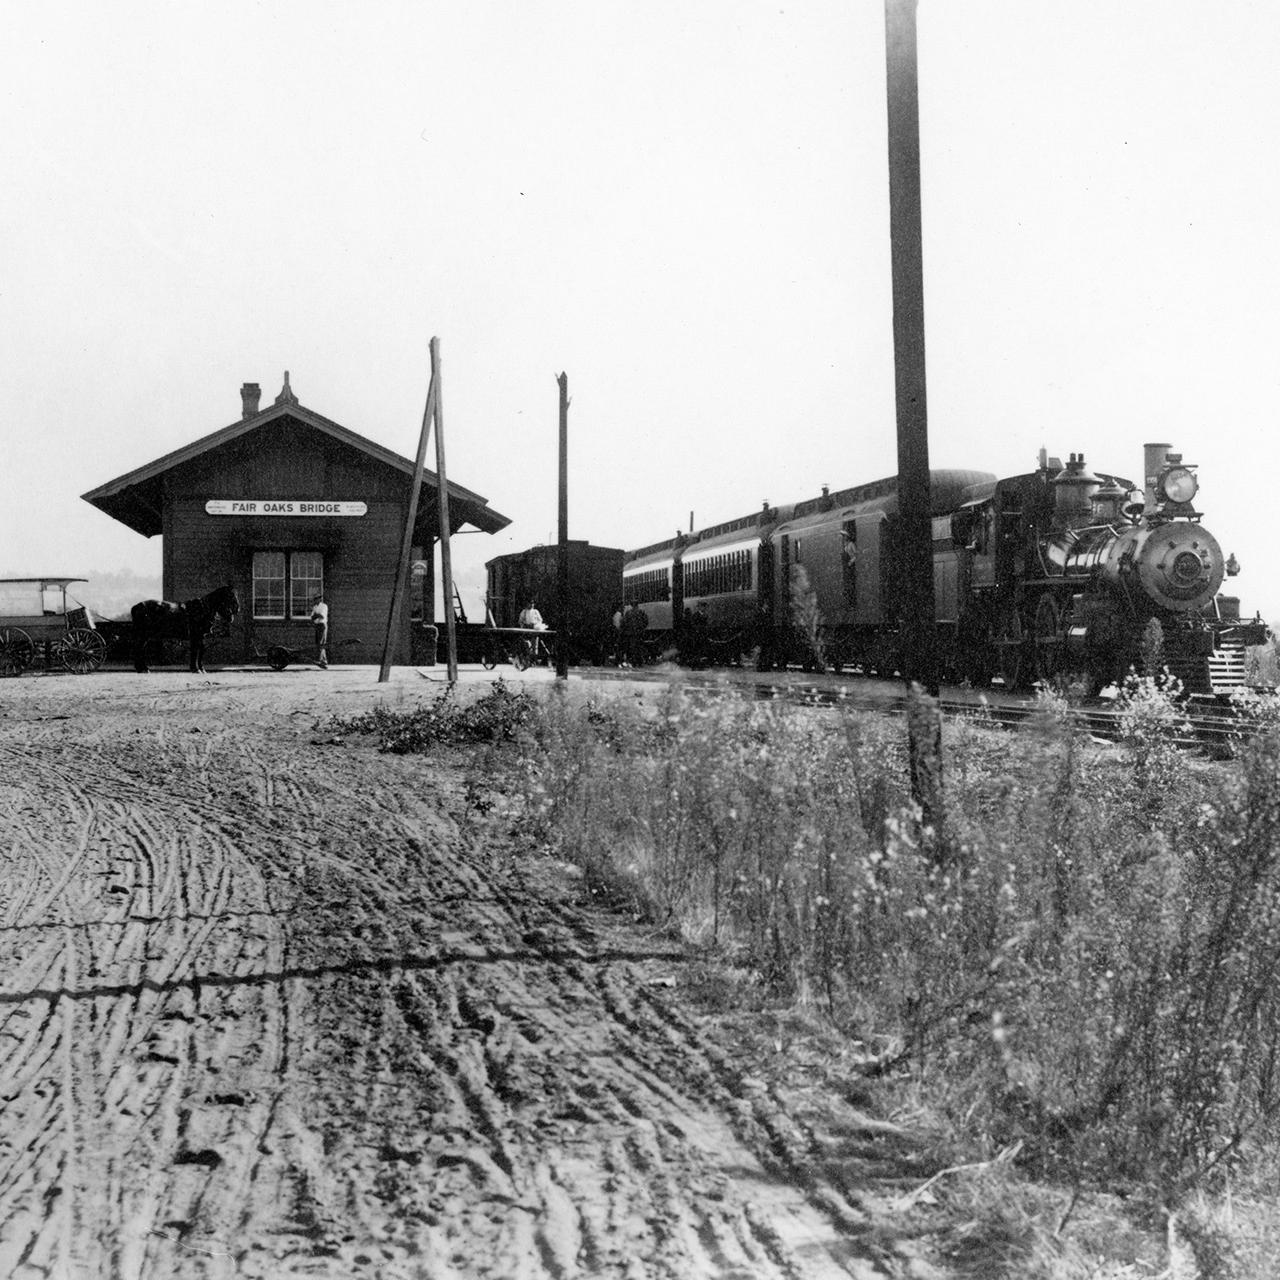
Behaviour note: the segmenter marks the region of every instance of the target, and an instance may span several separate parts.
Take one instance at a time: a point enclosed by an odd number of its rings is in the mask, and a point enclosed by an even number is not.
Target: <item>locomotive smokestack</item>
[[[1160,475],[1164,468],[1167,454],[1172,446],[1166,443],[1149,443],[1144,445],[1144,468],[1143,475],[1145,514],[1149,517],[1156,509],[1157,501],[1156,488]]]

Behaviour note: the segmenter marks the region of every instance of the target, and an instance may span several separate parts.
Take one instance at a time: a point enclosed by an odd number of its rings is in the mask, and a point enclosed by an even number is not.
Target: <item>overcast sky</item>
[[[555,538],[558,371],[570,378],[570,536],[628,548],[739,514],[892,473],[895,462],[885,115],[884,17],[882,0],[449,3],[3,3],[0,63],[0,415],[0,575],[159,570],[161,549],[80,500],[79,494],[240,418],[239,384],[257,380],[269,405],[287,368],[302,404],[412,458],[429,376],[428,339],[441,337],[448,472],[514,521],[502,535],[459,538],[454,559],[465,585],[479,587],[484,559]],[[1280,7],[1272,2],[920,0],[920,56],[930,460],[1010,474],[1032,469],[1039,447],[1139,479],[1144,441],[1167,440],[1200,466],[1205,523],[1245,566],[1236,584],[1246,607],[1280,620],[1280,579],[1274,530],[1280,334]]]

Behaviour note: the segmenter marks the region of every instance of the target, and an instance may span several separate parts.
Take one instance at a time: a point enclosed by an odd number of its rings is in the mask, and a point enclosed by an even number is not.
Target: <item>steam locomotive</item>
[[[1041,451],[1036,471],[1003,479],[977,471],[934,470],[930,487],[937,638],[945,679],[1022,688],[1064,675],[1096,691],[1138,666],[1158,620],[1163,662],[1192,693],[1224,693],[1245,684],[1245,647],[1265,643],[1270,633],[1259,617],[1242,621],[1237,598],[1219,594],[1224,578],[1237,572],[1193,505],[1199,489],[1195,467],[1164,443],[1145,446],[1142,488],[1117,475],[1090,472],[1082,455],[1071,454],[1066,465]],[[752,515],[626,553],[623,569],[623,601],[645,610],[650,646],[717,663],[752,656],[762,669],[791,664],[892,674],[902,666],[901,545],[896,476],[781,507],[765,505]]]

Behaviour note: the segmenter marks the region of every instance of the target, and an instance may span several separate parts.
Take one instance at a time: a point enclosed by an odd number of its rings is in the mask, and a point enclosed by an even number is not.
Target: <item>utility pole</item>
[[[420,434],[401,548],[397,563],[387,627],[378,680],[379,684],[387,682],[395,644],[399,636],[405,586],[408,575],[413,536],[425,464],[425,456],[438,394],[434,353],[437,339],[431,338],[433,367]]]
[[[885,0],[887,63],[890,216],[898,465],[899,564],[895,565],[901,587],[904,677],[936,697],[939,685],[935,627],[926,382],[916,19],[917,0]]]
[[[449,685],[455,685],[458,680],[455,615],[453,606],[454,590],[451,566],[449,499],[448,495],[443,424],[441,364],[438,337],[432,337],[430,344],[432,383],[436,390],[435,400],[436,452],[441,551],[441,570],[446,630],[447,678]]]
[[[932,523],[927,421],[917,45],[917,0],[885,0],[890,218],[898,464],[898,541],[894,567],[900,587],[903,676],[914,704],[908,716],[912,788],[926,827],[939,828],[941,821],[941,720],[935,699],[940,689],[933,574]],[[912,687],[918,685],[928,697],[922,697]]]
[[[566,372],[562,372],[556,377],[559,388],[559,462],[558,517],[557,599],[558,635],[556,641],[556,679],[568,680],[568,623],[569,589],[567,464],[568,385]]]

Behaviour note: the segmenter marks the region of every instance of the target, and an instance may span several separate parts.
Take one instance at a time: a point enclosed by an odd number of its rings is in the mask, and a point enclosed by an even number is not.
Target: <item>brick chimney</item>
[[[242,419],[247,419],[258,414],[261,393],[259,384],[246,382],[241,387],[242,406]]]

